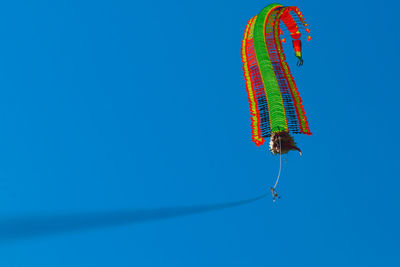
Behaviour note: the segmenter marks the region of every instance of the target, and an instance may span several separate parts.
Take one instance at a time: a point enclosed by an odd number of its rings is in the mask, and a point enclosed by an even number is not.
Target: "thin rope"
[[[280,156],[280,160],[279,171],[278,176],[276,180],[275,184],[273,188],[275,190],[280,178],[281,171],[282,165],[282,161],[281,146],[281,139],[279,136],[279,144],[280,148],[279,152]]]

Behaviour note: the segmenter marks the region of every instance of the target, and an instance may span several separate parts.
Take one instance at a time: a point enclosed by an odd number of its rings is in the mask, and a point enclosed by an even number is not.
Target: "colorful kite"
[[[271,4],[266,7],[256,16],[251,18],[245,30],[241,51],[244,74],[250,109],[252,138],[257,146],[263,145],[265,137],[270,137],[270,151],[274,154],[280,154],[287,153],[291,150],[298,150],[301,155],[301,151],[296,145],[291,134],[304,134],[311,135],[307,120],[300,96],[286,60],[282,45],[287,41],[283,36],[284,32],[288,32],[292,40],[295,55],[298,59],[298,67],[303,64],[301,49],[301,39],[302,35],[310,39],[308,26],[302,16],[297,7],[285,7],[279,4]]]

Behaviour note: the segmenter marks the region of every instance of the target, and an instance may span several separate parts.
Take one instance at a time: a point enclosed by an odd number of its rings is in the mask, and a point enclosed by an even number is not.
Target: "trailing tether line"
[[[18,239],[26,239],[36,237],[41,237],[80,231],[84,231],[101,228],[149,222],[198,214],[246,205],[264,198],[269,193],[265,193],[257,197],[244,200],[224,203],[204,205],[198,205],[175,207],[170,207],[151,209],[141,209],[101,212],[76,213],[72,214],[42,214],[5,218],[0,215],[0,243],[2,243]]]

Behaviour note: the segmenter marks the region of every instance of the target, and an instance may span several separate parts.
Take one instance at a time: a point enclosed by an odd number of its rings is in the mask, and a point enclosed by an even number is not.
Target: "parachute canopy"
[[[302,65],[303,61],[301,49],[302,45],[301,38],[307,36],[306,40],[310,40],[308,25],[297,7],[285,7],[279,4],[271,4],[266,7],[256,16],[250,19],[245,30],[241,51],[244,74],[250,109],[252,138],[257,146],[263,145],[265,137],[271,137],[271,152],[276,153],[285,153],[284,146],[287,151],[294,149],[298,150],[290,134],[304,134],[311,135],[306,116],[298,90],[286,60],[282,45],[286,42],[286,38],[281,38],[285,31],[291,37],[295,56],[299,59],[298,65]],[[277,143],[273,140],[280,140],[280,147],[278,152]]]

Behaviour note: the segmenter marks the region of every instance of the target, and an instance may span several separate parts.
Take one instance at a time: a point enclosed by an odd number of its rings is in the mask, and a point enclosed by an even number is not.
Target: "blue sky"
[[[225,203],[251,198],[264,193],[276,177],[280,159],[269,154],[266,147],[257,148],[251,141],[249,112],[240,59],[240,46],[246,22],[270,2],[262,1],[16,1],[0,3],[0,204],[0,223],[18,215],[24,217],[45,214],[79,214]],[[400,234],[398,160],[398,100],[400,96],[398,83],[399,43],[397,13],[399,5],[397,1],[334,1],[281,1],[285,5],[298,5],[310,25],[312,40],[304,45],[304,67],[292,68],[309,120],[313,136],[295,136],[304,156],[292,152],[284,165],[279,187],[282,198],[277,204],[266,198],[245,206],[182,217],[83,230],[9,240],[0,239],[0,266],[255,266],[399,266]]]

